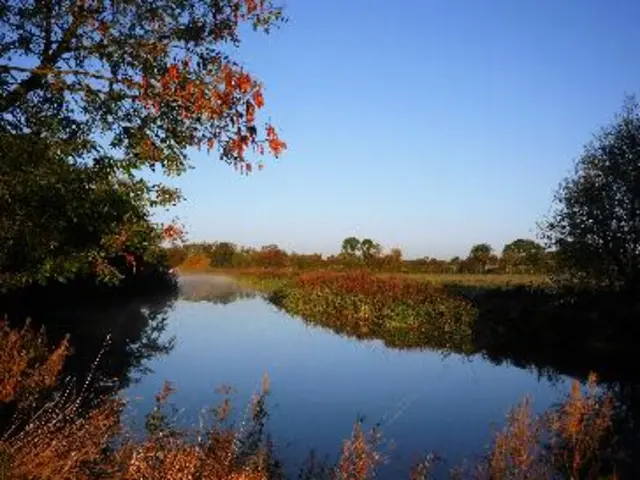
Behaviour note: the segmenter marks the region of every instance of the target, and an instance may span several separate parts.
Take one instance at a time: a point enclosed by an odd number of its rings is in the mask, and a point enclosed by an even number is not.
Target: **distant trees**
[[[603,129],[592,142],[586,145],[582,154],[575,164],[574,172],[561,183],[554,200],[554,211],[548,220],[543,223],[542,228],[548,246],[556,251],[555,258],[563,278],[574,281],[619,288],[623,287],[637,289],[640,285],[640,108],[635,98],[629,97],[614,122]]]
[[[502,254],[502,261],[504,269],[507,273],[515,272],[524,273],[529,273],[543,270],[545,263],[545,250],[543,246],[533,240],[527,239],[518,239],[505,245]]]
[[[382,252],[382,249],[380,245],[369,238],[366,238],[362,240],[352,236],[344,239],[342,243],[341,256],[347,263],[356,264],[354,263],[362,262],[369,265],[373,264],[380,256]]]
[[[229,242],[219,242],[214,245],[212,250],[210,254],[211,260],[211,265],[215,267],[231,267],[233,264],[234,257],[236,253],[236,246]]]
[[[354,257],[358,255],[360,251],[361,244],[359,238],[353,237],[348,237],[343,240],[341,253],[345,256],[350,257]]]
[[[479,273],[481,272],[485,272],[490,263],[493,259],[493,249],[488,243],[484,243],[474,245],[471,249],[467,260],[473,270]]]
[[[378,242],[367,238],[361,240],[355,237],[348,237],[341,244],[341,250],[338,255],[304,254],[286,251],[274,244],[263,246],[259,248],[243,247],[227,242],[185,244],[181,249],[185,252],[182,257],[175,248],[169,249],[167,253],[172,262],[185,256],[192,259],[185,264],[197,268],[202,265],[218,268],[255,268],[305,270],[314,269],[327,269],[344,270],[364,268],[370,271],[444,274],[469,273],[489,274],[494,273],[546,273],[553,256],[552,252],[546,252],[542,246],[531,240],[518,239],[506,245],[500,258],[494,254],[493,248],[487,243],[478,244],[473,246],[467,258],[454,257],[448,261],[429,257],[414,259],[404,259],[401,248],[392,248],[385,252]]]
[[[381,245],[368,238],[366,238],[361,241],[360,246],[360,255],[363,261],[368,264],[373,263],[381,254],[382,250]]]
[[[282,268],[287,266],[288,254],[283,250],[274,244],[271,244],[260,247],[262,248],[256,253],[256,259],[259,266],[269,268]]]

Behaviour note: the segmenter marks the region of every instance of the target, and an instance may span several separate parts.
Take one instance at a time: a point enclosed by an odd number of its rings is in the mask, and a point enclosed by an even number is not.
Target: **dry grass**
[[[44,336],[29,329],[11,330],[4,324],[0,328],[0,407],[27,401],[28,408],[18,409],[13,421],[5,431],[0,433],[0,480],[113,479],[134,480],[267,480],[284,478],[265,432],[267,415],[266,398],[269,391],[268,378],[264,379],[262,389],[252,400],[246,424],[239,429],[228,422],[231,406],[228,397],[214,412],[211,426],[197,433],[177,429],[168,401],[174,389],[168,383],[156,398],[156,405],[147,417],[147,435],[140,441],[125,435],[121,422],[123,401],[106,397],[87,410],[80,407],[80,398],[72,396],[68,389],[51,392],[68,351],[68,341],[51,350],[46,348]],[[590,377],[585,392],[576,381],[567,399],[558,408],[540,416],[533,416],[530,399],[526,399],[509,414],[504,429],[496,434],[492,448],[484,461],[474,467],[452,471],[452,478],[497,479],[529,479],[552,478],[590,479],[603,478],[602,448],[611,433],[612,398],[597,391],[596,377]],[[381,460],[379,431],[365,432],[357,422],[350,438],[343,443],[340,458],[334,467],[316,469],[318,476],[308,475],[303,478],[323,478],[335,480],[361,480],[373,478]],[[429,479],[435,457],[429,456],[407,476],[412,480]],[[34,410],[36,400],[43,391],[50,399]]]
[[[11,329],[6,321],[0,321],[0,404],[18,400],[22,405],[33,402],[35,395],[55,385],[64,361],[69,352],[68,338],[64,340],[55,350],[49,351],[43,329],[37,333],[31,329],[28,322],[22,330]]]
[[[579,382],[574,381],[568,398],[557,408],[538,416],[532,414],[530,398],[526,398],[509,413],[504,429],[496,434],[492,448],[485,462],[478,467],[473,477],[484,479],[502,479],[509,480],[554,478],[581,479],[587,480],[594,479],[615,478],[615,474],[607,476],[603,473],[605,469],[601,454],[612,432],[613,398],[598,391],[595,375],[591,375],[584,393]]]

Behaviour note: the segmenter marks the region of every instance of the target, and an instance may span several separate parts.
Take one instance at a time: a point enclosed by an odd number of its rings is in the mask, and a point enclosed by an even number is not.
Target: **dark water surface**
[[[230,384],[236,391],[234,406],[242,411],[253,392],[259,390],[263,373],[267,373],[271,381],[270,410],[270,431],[287,466],[295,468],[313,448],[333,461],[337,457],[342,440],[348,436],[355,421],[363,415],[368,426],[380,422],[390,461],[381,472],[385,478],[406,478],[410,466],[423,453],[435,451],[453,464],[464,458],[473,459],[484,452],[494,428],[502,423],[508,410],[526,395],[533,397],[535,409],[540,412],[562,398],[568,387],[568,378],[559,376],[552,380],[542,378],[535,372],[511,366],[498,366],[478,356],[469,358],[454,354],[447,355],[427,350],[400,351],[388,348],[378,341],[363,341],[343,337],[329,330],[311,326],[278,310],[261,298],[239,290],[232,281],[219,277],[190,276],[180,278],[181,297],[169,305],[162,320],[164,329],[153,340],[161,345],[169,345],[166,354],[149,356],[143,363],[149,371],[141,373],[124,393],[133,400],[129,417],[132,424],[140,424],[165,380],[172,381],[177,390],[172,400],[181,409],[179,421],[196,426],[202,409],[211,406],[220,400],[215,387]]]

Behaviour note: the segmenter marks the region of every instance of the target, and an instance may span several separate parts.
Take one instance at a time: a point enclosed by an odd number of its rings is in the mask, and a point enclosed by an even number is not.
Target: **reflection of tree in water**
[[[59,342],[65,335],[70,334],[72,353],[65,367],[65,374],[74,378],[79,389],[92,371],[93,385],[92,394],[97,395],[128,387],[149,371],[148,362],[157,356],[169,354],[174,344],[174,338],[164,338],[170,311],[176,298],[175,291],[159,295],[117,300],[85,302],[81,304],[56,300],[37,302],[20,309],[21,315],[14,311],[12,317],[13,321],[30,317],[35,326],[44,326],[51,343]]]
[[[640,371],[635,362],[640,327],[637,311],[633,304],[617,295],[591,293],[581,294],[568,292],[553,294],[542,290],[512,289],[508,290],[458,292],[470,297],[478,312],[470,338],[457,337],[457,342],[447,344],[448,352],[468,356],[480,355],[496,365],[509,365],[528,370],[542,378],[555,383],[568,376],[585,382],[590,372],[597,374],[603,388],[611,393],[616,403],[614,426],[617,439],[616,450],[616,462],[620,468],[618,478],[640,478]],[[405,332],[382,328],[361,330],[359,325],[353,325],[334,318],[323,320],[302,319],[307,323],[322,326],[339,334],[364,339],[379,339],[388,347],[402,350],[419,349],[446,352],[439,337],[424,329]],[[274,303],[281,308],[283,303],[274,298]]]

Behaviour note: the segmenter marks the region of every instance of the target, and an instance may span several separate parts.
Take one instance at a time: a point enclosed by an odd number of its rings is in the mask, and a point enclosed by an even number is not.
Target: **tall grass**
[[[268,379],[264,378],[262,388],[251,400],[247,425],[237,426],[230,422],[231,402],[227,397],[213,412],[208,427],[194,431],[178,429],[169,400],[174,388],[168,383],[156,397],[155,406],[147,416],[146,435],[137,439],[127,433],[120,420],[124,402],[116,398],[103,398],[85,410],[67,388],[51,390],[58,383],[63,361],[69,352],[67,340],[52,350],[47,348],[43,334],[30,329],[14,330],[0,325],[0,407],[14,406],[12,419],[0,434],[0,480],[50,479],[247,480],[284,479],[283,470],[266,432]],[[451,478],[496,479],[568,478],[573,479],[616,478],[607,468],[604,452],[611,437],[611,419],[614,407],[611,397],[599,391],[595,377],[591,377],[585,391],[576,381],[567,398],[559,407],[539,416],[533,416],[530,400],[526,399],[508,415],[505,427],[496,434],[491,448],[483,461],[473,466],[451,470]],[[360,423],[355,424],[351,437],[344,441],[340,456],[335,465],[318,464],[311,461],[300,479],[360,480],[373,479],[383,459],[379,450],[380,431],[366,431]],[[406,476],[412,480],[431,478],[434,456],[428,456]]]

